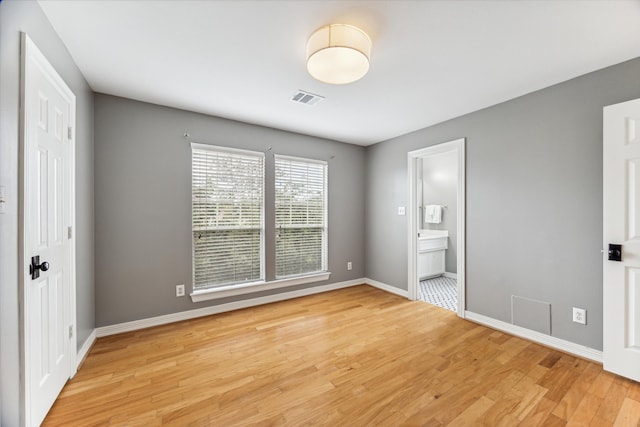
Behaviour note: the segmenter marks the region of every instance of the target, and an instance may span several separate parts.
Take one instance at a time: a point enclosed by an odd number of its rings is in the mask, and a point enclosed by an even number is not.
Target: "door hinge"
[[[68,239],[72,239],[72,228],[70,225],[68,228]]]
[[[73,135],[73,127],[68,127],[68,139],[71,140]]]
[[[69,339],[73,338],[73,326],[71,326],[73,325],[69,326]]]

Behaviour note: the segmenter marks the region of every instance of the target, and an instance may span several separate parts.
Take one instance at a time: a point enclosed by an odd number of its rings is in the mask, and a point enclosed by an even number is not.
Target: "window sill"
[[[190,294],[191,298],[193,302],[198,302],[258,292],[276,289],[291,286],[328,280],[331,274],[330,271],[292,278],[282,279],[266,282],[263,281],[222,287],[210,289],[195,291]]]

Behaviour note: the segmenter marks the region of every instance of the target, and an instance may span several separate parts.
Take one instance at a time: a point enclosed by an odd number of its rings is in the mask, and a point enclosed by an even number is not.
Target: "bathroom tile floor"
[[[442,276],[420,281],[418,289],[418,299],[445,309],[452,311],[457,311],[457,283],[456,279],[449,278]]]

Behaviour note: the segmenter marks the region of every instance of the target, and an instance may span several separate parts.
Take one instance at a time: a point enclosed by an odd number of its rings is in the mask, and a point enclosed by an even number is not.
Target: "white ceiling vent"
[[[304,104],[309,105],[314,105],[325,99],[324,97],[304,91],[299,90],[292,96],[291,100],[295,102]]]

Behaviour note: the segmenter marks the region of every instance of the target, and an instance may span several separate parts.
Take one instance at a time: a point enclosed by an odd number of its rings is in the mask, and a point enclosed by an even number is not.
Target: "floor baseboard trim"
[[[465,319],[513,335],[577,356],[601,364],[603,363],[603,358],[602,351],[581,345],[562,339],[498,320],[469,311],[465,311]]]
[[[400,289],[394,286],[389,285],[369,278],[365,278],[364,280],[366,284],[368,284],[381,290],[401,296],[408,299],[408,291]]]
[[[81,347],[77,352],[76,359],[76,370],[80,367],[87,355],[89,351],[95,342],[96,340],[96,329],[93,329],[89,336]]]
[[[446,272],[442,275],[444,275],[444,277],[449,278],[456,280],[457,280],[457,274],[455,273]]]
[[[276,294],[262,297],[254,298],[197,309],[164,315],[106,326],[96,328],[95,333],[96,337],[102,337],[176,322],[231,311],[301,297],[359,285],[367,283],[367,279],[362,278],[352,280]]]

